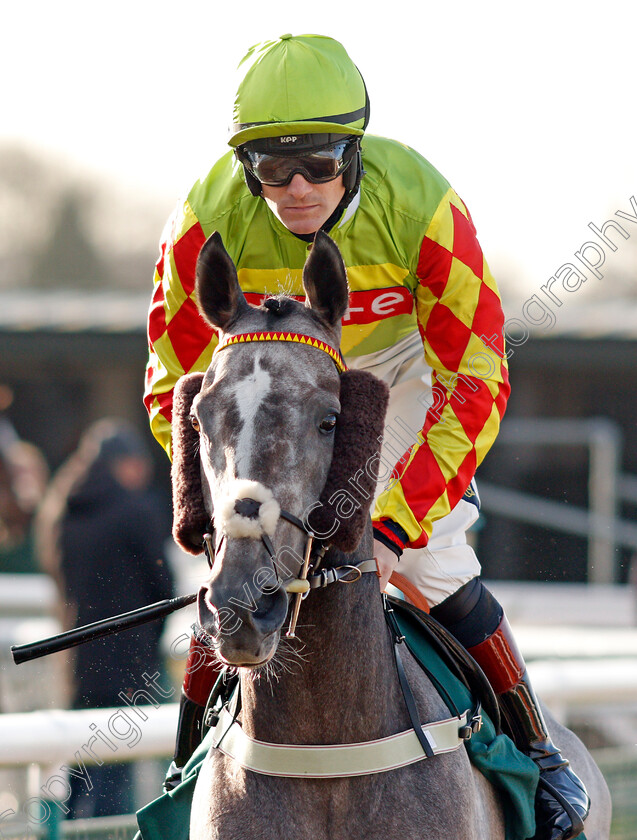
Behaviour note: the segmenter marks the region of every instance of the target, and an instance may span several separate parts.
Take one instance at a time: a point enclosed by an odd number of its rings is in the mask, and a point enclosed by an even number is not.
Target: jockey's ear
[[[333,329],[340,327],[341,318],[345,315],[349,302],[349,292],[345,265],[337,246],[327,234],[320,230],[316,233],[313,245],[303,271],[303,285],[306,295],[305,304]]]
[[[221,235],[215,231],[205,242],[199,254],[196,269],[196,290],[200,312],[213,327],[226,331],[249,306],[239,285],[236,268],[223,244]]]
[[[210,518],[204,505],[199,454],[199,434],[193,427],[190,412],[193,400],[200,390],[204,377],[204,373],[193,373],[182,376],[178,381],[174,389],[172,422],[173,458],[171,473],[173,504],[173,536],[178,545],[186,552],[196,555],[202,553],[203,535],[210,529]]]

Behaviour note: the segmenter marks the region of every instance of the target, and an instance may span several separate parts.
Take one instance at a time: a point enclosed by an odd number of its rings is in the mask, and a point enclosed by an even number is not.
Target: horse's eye
[[[328,434],[334,431],[336,425],[337,417],[335,413],[330,413],[320,422],[319,427],[320,431],[324,434]]]
[[[198,421],[196,417],[195,416],[191,416],[190,418],[193,429],[198,432],[200,431],[200,426]]]

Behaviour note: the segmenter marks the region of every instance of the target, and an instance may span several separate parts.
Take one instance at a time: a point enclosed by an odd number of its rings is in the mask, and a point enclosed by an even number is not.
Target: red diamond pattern
[[[461,363],[468,343],[471,336],[471,330],[460,321],[448,307],[438,302],[433,306],[426,328],[426,339],[434,352],[446,369],[452,371],[457,371]]]
[[[500,300],[494,291],[483,282],[480,289],[479,298],[472,322],[472,332],[479,337],[483,335],[491,336],[495,334],[499,336],[498,341],[491,342],[490,345],[498,354],[502,358],[504,354],[503,327],[503,315]]]
[[[446,483],[444,476],[430,448],[425,445],[419,448],[401,477],[400,482],[406,499],[414,516],[421,522],[425,518],[433,503],[438,502],[440,489],[445,487]]]
[[[471,378],[472,385],[470,385],[460,376],[451,401],[454,412],[468,440],[474,445],[483,428],[484,424],[490,413],[493,403],[493,399],[486,383],[478,378]],[[476,391],[472,386],[478,386]]]
[[[213,338],[214,330],[201,318],[195,303],[191,298],[187,298],[168,325],[166,331],[179,362],[185,373],[190,372],[194,364]]]
[[[172,390],[168,392],[155,395],[155,397],[160,407],[160,413],[168,422],[172,422],[172,414],[173,392]]]
[[[176,270],[186,295],[190,295],[194,289],[197,258],[206,238],[200,224],[196,223],[174,244],[173,255]]]
[[[483,253],[476,237],[475,228],[471,220],[464,216],[456,206],[450,205],[454,223],[453,256],[462,261],[478,278],[483,279],[484,262]]]
[[[426,236],[422,243],[417,270],[418,278],[424,278],[423,283],[438,299],[442,296],[450,273],[453,255],[445,248]]]
[[[148,336],[152,344],[165,333],[166,327],[163,288],[161,283],[158,283],[155,288],[149,309],[148,322]]]

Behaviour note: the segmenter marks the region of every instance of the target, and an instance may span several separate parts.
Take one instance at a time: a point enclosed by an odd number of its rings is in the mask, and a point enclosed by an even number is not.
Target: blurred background
[[[71,706],[68,658],[60,654],[17,667],[10,660],[9,645],[50,635],[65,625],[64,592],[34,545],[36,519],[47,489],[95,421],[115,416],[137,430],[151,458],[154,507],[174,593],[194,592],[203,574],[202,565],[179,554],[170,541],[169,464],[149,434],[141,397],[146,351],[145,324],[159,236],[173,205],[225,150],[238,62],[252,44],[287,32],[328,34],[343,42],[366,79],[371,101],[370,133],[386,135],[414,146],[446,176],[468,205],[505,302],[513,392],[500,437],[478,474],[484,512],[473,537],[487,578],[509,613],[542,694],[555,711],[581,734],[603,765],[615,797],[614,840],[637,837],[637,522],[637,166],[634,107],[634,37],[637,9],[630,0],[609,0],[603,8],[564,0],[519,8],[498,0],[414,5],[400,0],[387,10],[277,2],[273,9],[248,0],[239,7],[195,0],[113,2],[102,8],[68,0],[52,4],[35,0],[6,9],[3,19],[0,132],[0,717]],[[26,821],[50,832],[61,807],[41,823],[23,807],[90,736],[96,717],[78,725],[69,756],[26,757],[0,768],[0,813],[14,810],[18,837]],[[174,730],[168,722],[168,737],[142,732],[140,753],[119,749],[114,761],[135,757],[135,807],[156,796]],[[191,613],[167,621],[159,648],[163,686],[179,687]],[[130,833],[130,820],[103,825],[103,816],[81,830]],[[169,714],[173,697],[164,697],[158,714]]]

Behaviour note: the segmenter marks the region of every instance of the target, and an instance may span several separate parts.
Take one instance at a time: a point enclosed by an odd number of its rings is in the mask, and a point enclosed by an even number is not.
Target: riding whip
[[[198,594],[190,594],[160,601],[144,607],[70,630],[42,640],[21,645],[12,645],[11,650],[15,664],[19,664],[117,633],[166,616],[195,602]]]

